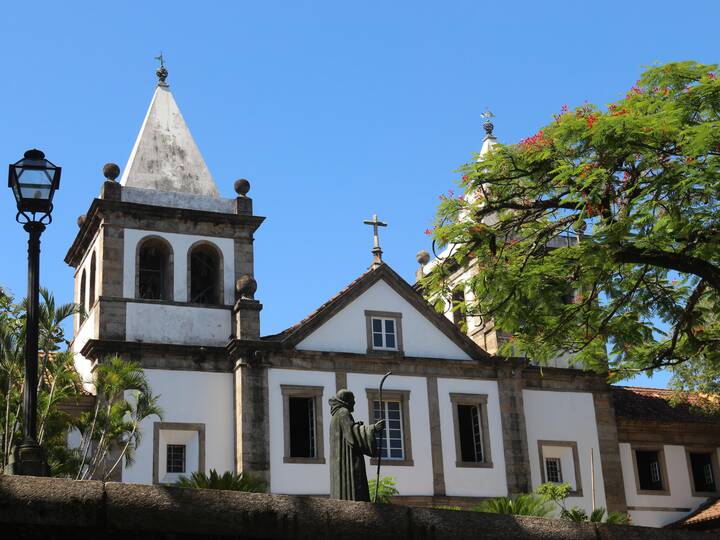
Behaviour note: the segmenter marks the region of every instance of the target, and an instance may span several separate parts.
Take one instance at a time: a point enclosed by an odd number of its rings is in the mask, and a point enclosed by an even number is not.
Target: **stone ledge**
[[[112,538],[131,537],[137,539],[174,538],[234,538],[248,540],[302,539],[387,540],[399,538],[445,540],[485,539],[496,540],[686,540],[711,538],[712,533],[571,523],[555,520],[387,505],[338,501],[320,498],[188,489],[171,487],[44,478],[2,476],[0,480],[0,530],[12,537],[41,538],[72,536],[76,538]]]

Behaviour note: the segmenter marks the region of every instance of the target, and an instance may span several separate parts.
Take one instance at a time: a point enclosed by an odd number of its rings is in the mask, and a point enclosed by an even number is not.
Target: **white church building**
[[[261,335],[261,304],[255,297],[253,235],[265,218],[254,215],[247,181],[236,181],[237,198],[222,199],[165,80],[167,73],[159,69],[159,82],[123,173],[108,165],[100,197],[93,199],[65,259],[75,270],[75,301],[87,307],[85,316],[76,316],[72,346],[78,371],[91,384],[94,365],[113,353],[140,362],[165,414],[147,419],[141,427],[144,437],[132,466],[123,466],[118,479],[128,483],[171,483],[195,471],[242,471],[264,476],[272,493],[326,496],[329,492],[329,398],[344,387],[356,394],[355,419],[367,423],[382,415],[389,421],[383,450],[383,475],[395,477],[401,503],[470,506],[485,498],[528,492],[545,481],[568,482],[573,490],[568,503],[590,510],[593,505],[630,513],[635,524],[661,526],[682,518],[712,496],[718,496],[719,421],[669,407],[664,391],[609,386],[602,376],[567,367],[537,368],[520,359],[495,356],[498,337],[468,321],[463,332],[454,318],[437,313],[419,292],[378,257],[369,270],[358,269],[358,278],[299,323],[276,335]],[[392,370],[380,403],[377,388],[382,375]],[[367,458],[368,474],[376,461]]]

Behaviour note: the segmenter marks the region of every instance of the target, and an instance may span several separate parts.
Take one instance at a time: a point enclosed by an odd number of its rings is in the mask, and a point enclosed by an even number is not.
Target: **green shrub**
[[[376,481],[374,478],[368,482],[371,502],[385,503],[389,503],[392,497],[398,495],[399,491],[395,487],[396,483],[394,477],[382,477],[378,486],[377,493],[377,501],[375,497]]]
[[[209,476],[201,472],[193,472],[190,477],[182,476],[174,485],[181,487],[201,489],[206,489],[225,490],[251,492],[265,492],[267,488],[266,482],[259,478],[242,473],[238,474],[228,470],[220,476],[215,469],[210,469]]]
[[[519,515],[542,517],[549,517],[553,512],[553,505],[545,498],[535,494],[522,494],[513,498],[505,497],[490,499],[483,501],[477,506],[472,509],[474,511],[500,514]]]

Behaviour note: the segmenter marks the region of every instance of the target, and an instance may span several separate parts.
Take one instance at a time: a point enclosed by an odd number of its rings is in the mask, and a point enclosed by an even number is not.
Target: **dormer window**
[[[366,319],[368,347],[368,352],[376,351],[389,352],[402,352],[402,335],[401,322],[402,314],[393,312],[369,311],[365,311]]]

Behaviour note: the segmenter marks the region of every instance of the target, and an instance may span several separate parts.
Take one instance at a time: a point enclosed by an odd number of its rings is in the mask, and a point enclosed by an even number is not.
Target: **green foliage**
[[[76,479],[89,479],[93,478],[108,479],[124,458],[127,466],[134,462],[134,453],[141,441],[140,423],[146,418],[152,416],[162,417],[162,411],[158,404],[159,397],[153,394],[142,369],[137,362],[127,361],[117,356],[113,356],[102,361],[96,369],[94,383],[96,391],[95,407],[90,411],[84,412],[74,424],[82,436],[82,443],[75,453]],[[120,454],[115,458],[109,457],[116,452]]]
[[[514,336],[503,352],[526,355],[540,364],[567,350],[581,366],[608,374],[615,380],[643,371],[688,363],[687,371],[678,371],[677,384],[702,389],[704,380],[717,381],[720,367],[720,248],[720,86],[715,65],[682,62],[649,68],[623,98],[603,108],[587,104],[569,110],[565,105],[552,122],[516,145],[498,145],[479,161],[475,159],[462,167],[464,198],[444,197],[439,209],[433,236],[437,247],[449,247],[449,256],[422,282],[431,298],[450,298],[452,291],[448,278],[455,264],[477,269],[467,284],[476,299],[461,307],[469,314],[493,320],[498,328]]]
[[[543,500],[553,503],[557,506],[560,512],[560,518],[568,521],[577,522],[589,522],[598,523],[603,522],[606,513],[606,509],[602,507],[598,507],[593,510],[589,516],[585,510],[574,506],[567,509],[566,500],[570,494],[572,489],[570,485],[566,483],[558,484],[547,482],[537,487],[535,491]],[[629,524],[629,514],[614,512],[610,512],[607,516],[606,523],[615,524]]]
[[[473,511],[501,514],[520,515],[542,517],[550,517],[553,512],[553,505],[545,498],[535,494],[523,494],[513,498],[505,497],[484,500],[477,506],[473,508]]]
[[[45,289],[40,289],[39,336],[37,395],[38,440],[44,446],[52,475],[64,475],[71,460],[65,445],[65,435],[71,424],[71,418],[60,405],[81,393],[81,384],[74,367],[73,354],[60,351],[67,343],[62,325],[66,319],[78,312],[79,307],[73,304],[57,304],[53,295]],[[0,452],[2,468],[8,465],[13,447],[21,435],[23,427],[22,401],[25,386],[24,371],[24,357],[26,310],[26,300],[17,303],[9,296],[3,292],[0,297],[0,428],[2,432]]]
[[[259,478],[246,474],[227,471],[221,475],[214,469],[210,469],[209,476],[201,472],[194,472],[188,477],[182,475],[175,485],[181,487],[201,489],[208,489],[238,491],[249,492],[265,492],[267,488],[265,481]]]
[[[396,484],[394,477],[381,477],[377,490],[377,501],[375,497],[376,481],[375,479],[370,479],[368,483],[370,494],[370,498],[371,502],[385,503],[389,503],[392,497],[398,495],[399,491],[395,488]]]

